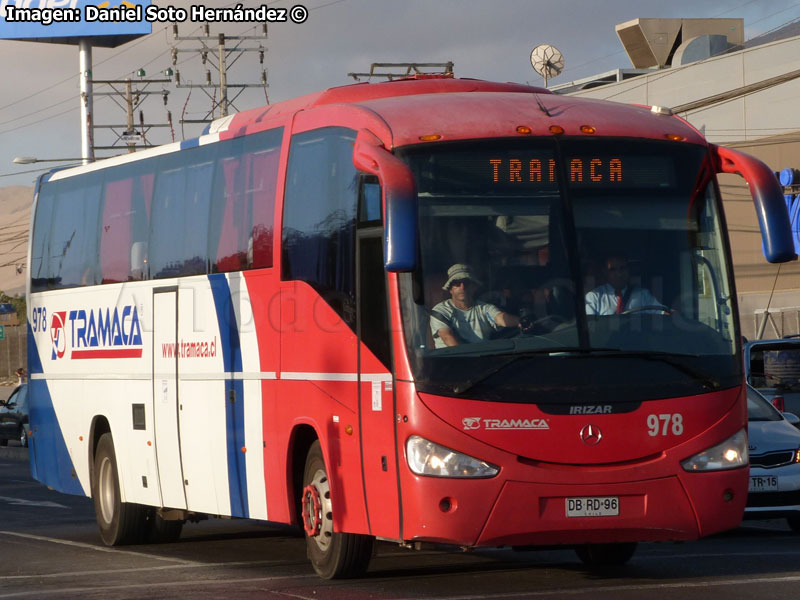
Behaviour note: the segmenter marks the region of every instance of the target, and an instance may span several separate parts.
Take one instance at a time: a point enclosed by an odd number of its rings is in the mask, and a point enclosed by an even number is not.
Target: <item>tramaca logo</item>
[[[62,359],[66,355],[67,347],[71,348],[70,359],[141,358],[143,350],[141,326],[136,305],[128,305],[120,308],[91,309],[87,310],[82,309],[52,313],[50,332],[52,347],[51,360]]]
[[[53,313],[50,331],[50,335],[52,343],[52,360],[63,358],[66,351],[66,335],[65,328],[66,312]]]

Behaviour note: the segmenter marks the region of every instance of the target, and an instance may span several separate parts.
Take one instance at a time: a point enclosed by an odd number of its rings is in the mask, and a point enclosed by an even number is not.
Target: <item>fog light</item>
[[[723,500],[726,502],[731,502],[734,498],[734,494],[733,490],[727,489],[723,494]]]
[[[440,510],[445,513],[454,511],[457,506],[455,499],[449,497],[445,497],[440,500],[439,507]]]

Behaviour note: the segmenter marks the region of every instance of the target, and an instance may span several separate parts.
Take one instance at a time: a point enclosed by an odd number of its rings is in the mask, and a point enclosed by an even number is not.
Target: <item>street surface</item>
[[[30,478],[25,448],[10,447],[0,452],[0,598],[56,598],[109,599],[218,598],[222,593],[231,598],[299,598],[306,599],[415,598],[462,599],[485,598],[591,598],[595,600],[621,600],[670,597],[680,599],[797,599],[800,582],[800,540],[780,521],[751,522],[732,533],[697,542],[678,544],[643,544],[627,567],[597,572],[584,569],[570,549],[523,552],[490,549],[471,553],[435,550],[411,551],[386,543],[378,544],[368,575],[361,580],[323,581],[316,577],[306,559],[303,539],[292,529],[245,521],[215,519],[185,526],[181,540],[172,544],[107,548],[100,543],[91,500],[52,492]]]

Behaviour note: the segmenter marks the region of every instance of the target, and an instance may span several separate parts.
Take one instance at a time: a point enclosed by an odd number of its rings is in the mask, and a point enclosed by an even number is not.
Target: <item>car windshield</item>
[[[779,390],[783,392],[800,392],[800,340],[791,341],[783,340],[777,340],[773,342],[754,342],[751,346],[749,357],[748,382],[756,388],[769,388]]]
[[[784,418],[779,411],[761,394],[756,390],[748,385],[747,393],[748,421],[780,421]]]
[[[27,385],[23,385],[14,390],[7,400],[6,405],[8,408],[21,409],[25,408],[27,404]]]
[[[397,152],[414,173],[418,192],[420,259],[417,271],[399,277],[406,342],[418,388],[430,392],[490,399],[526,402],[567,402],[565,390],[607,400],[610,393],[623,401],[694,394],[737,385],[741,376],[731,298],[727,243],[720,217],[720,201],[704,147],[642,140],[529,140],[486,140],[406,148]]]

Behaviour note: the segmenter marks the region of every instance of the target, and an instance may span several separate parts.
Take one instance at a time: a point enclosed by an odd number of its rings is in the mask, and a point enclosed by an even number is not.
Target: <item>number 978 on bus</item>
[[[33,332],[46,331],[47,327],[47,313],[46,308],[42,307],[37,307],[32,309],[32,324],[31,324]]]

